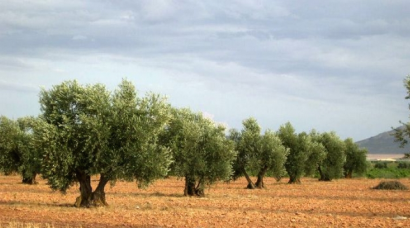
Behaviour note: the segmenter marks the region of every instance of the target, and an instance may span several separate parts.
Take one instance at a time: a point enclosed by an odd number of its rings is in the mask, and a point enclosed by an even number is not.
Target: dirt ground
[[[115,186],[107,189],[107,200],[110,206],[105,208],[79,209],[72,206],[79,194],[77,186],[73,186],[66,195],[50,190],[45,181],[40,180],[38,185],[31,186],[20,184],[20,176],[0,176],[0,224],[4,227],[12,223],[33,223],[56,227],[410,227],[410,191],[398,191],[372,190],[371,187],[376,186],[381,180],[356,179],[352,180],[340,180],[329,182],[320,182],[315,179],[304,178],[301,185],[288,185],[285,179],[278,183],[269,177],[266,181],[267,188],[262,190],[245,190],[246,183],[244,179],[229,183],[219,183],[206,190],[207,197],[201,198],[183,197],[183,181],[173,178],[158,181],[146,189],[138,189],[135,183],[117,182]],[[410,179],[401,179],[402,183],[410,188]],[[96,186],[98,182],[94,180],[92,185]]]

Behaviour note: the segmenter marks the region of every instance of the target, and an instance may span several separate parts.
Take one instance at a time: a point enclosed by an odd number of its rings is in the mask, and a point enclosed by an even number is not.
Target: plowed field
[[[301,185],[288,185],[285,180],[277,182],[269,178],[265,180],[267,188],[262,190],[248,190],[243,188],[247,185],[244,179],[229,183],[219,183],[206,190],[207,196],[203,198],[183,197],[183,181],[173,178],[158,181],[146,189],[138,189],[135,183],[119,182],[112,188],[108,186],[106,190],[107,201],[111,206],[103,208],[79,209],[72,206],[79,194],[78,186],[74,186],[64,195],[49,189],[44,180],[40,180],[38,185],[31,186],[20,184],[20,176],[0,176],[0,223],[3,228],[12,223],[34,223],[44,227],[50,226],[59,227],[410,227],[410,191],[398,191],[372,190],[371,187],[376,186],[381,180],[356,179],[352,180],[340,180],[329,182],[320,182],[315,179],[304,178]],[[410,179],[401,179],[402,183],[410,188]],[[93,186],[98,185],[94,177]]]

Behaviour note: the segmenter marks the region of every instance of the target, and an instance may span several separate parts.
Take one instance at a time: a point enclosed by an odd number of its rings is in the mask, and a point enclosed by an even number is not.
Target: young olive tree
[[[41,168],[41,148],[36,148],[33,142],[34,134],[33,128],[38,120],[33,117],[27,117],[19,118],[15,121],[1,115],[0,120],[0,170],[7,174],[14,172],[20,173],[23,178],[22,182],[26,184],[32,184],[36,183],[35,179]]]
[[[346,161],[343,167],[344,169],[344,174],[345,178],[352,178],[353,171],[359,175],[363,175],[366,172],[367,168],[367,149],[363,148],[359,148],[359,146],[350,138],[349,138],[344,141],[346,150]]]
[[[305,176],[312,176],[317,172],[319,168],[319,164],[326,158],[326,149],[321,142],[321,134],[314,130],[312,130],[309,134],[310,141],[309,148],[310,152],[306,162],[306,164],[304,168]]]
[[[305,167],[307,159],[309,155],[307,138],[306,135],[300,135],[296,134],[295,130],[289,122],[284,125],[282,125],[278,131],[278,135],[280,138],[283,144],[286,148],[289,148],[289,153],[285,165],[286,170],[290,178],[288,183],[301,183],[300,179],[304,174]]]
[[[247,188],[250,189],[254,189],[255,185],[249,176],[248,170],[253,167],[258,154],[260,154],[261,148],[261,129],[257,122],[255,118],[248,118],[242,122],[244,127],[240,133],[235,130],[231,130],[229,138],[235,142],[235,148],[238,153],[235,161],[233,166],[234,168],[234,173],[233,178],[234,180],[244,175],[248,183]]]
[[[264,188],[265,186],[263,179],[267,171],[271,171],[274,176],[279,176],[283,172],[284,166],[288,153],[288,149],[283,146],[281,141],[279,137],[275,133],[270,130],[267,130],[261,139],[260,144],[261,142],[261,147],[256,159],[257,161],[256,163],[258,167],[257,182],[256,180],[255,187],[258,188]]]
[[[331,181],[332,179],[336,179],[341,177],[343,173],[343,167],[346,158],[345,153],[345,145],[343,141],[333,132],[329,133],[322,133],[320,140],[321,144],[324,146],[326,155],[325,159],[320,163],[318,169],[320,176],[320,181]]]
[[[228,180],[232,174],[232,163],[235,158],[236,153],[232,142],[227,139],[224,132],[225,128],[208,119],[204,118],[201,113],[194,113],[187,109],[173,109],[173,118],[162,138],[162,143],[172,149],[174,162],[171,166],[172,172],[176,176],[185,178],[185,183],[184,196],[205,196],[204,190],[206,185],[210,185],[219,180]]]
[[[239,144],[241,140],[241,132],[240,132],[236,129],[230,129],[228,134],[227,139],[231,141],[231,142],[234,146],[234,150],[236,151],[237,155],[235,160],[232,165],[233,171],[233,175],[232,173],[231,179],[235,180],[243,175],[242,170],[243,165],[245,161],[242,161],[239,152]]]
[[[119,179],[131,180],[136,179],[140,186],[167,174],[170,157],[168,149],[158,144],[158,134],[164,129],[170,118],[169,106],[161,96],[151,94],[143,98],[138,98],[134,87],[129,81],[123,80],[119,87],[112,95],[100,84],[82,86],[75,81],[67,81],[48,90],[41,90],[40,100],[43,122],[36,129],[36,143],[44,149],[42,168],[43,177],[47,179],[51,188],[64,192],[75,183],[80,183],[80,195],[76,201],[76,207],[103,206],[107,205],[104,188],[109,181],[113,182]],[[93,191],[91,184],[91,175],[100,175],[98,187]]]

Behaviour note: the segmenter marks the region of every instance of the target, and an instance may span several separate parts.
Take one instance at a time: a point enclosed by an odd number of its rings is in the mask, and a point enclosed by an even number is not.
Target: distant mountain
[[[369,154],[399,154],[410,153],[410,144],[408,144],[403,148],[400,148],[400,144],[399,142],[395,142],[395,137],[391,134],[395,132],[393,130],[385,132],[384,132],[373,137],[356,142],[360,147],[362,147],[366,148],[369,152]],[[409,142],[410,143],[410,139]]]

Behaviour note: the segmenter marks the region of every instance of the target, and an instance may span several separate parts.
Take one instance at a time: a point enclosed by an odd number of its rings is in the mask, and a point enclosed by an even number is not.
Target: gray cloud
[[[340,115],[375,110],[374,103],[394,120],[404,114],[406,110],[397,111],[403,102],[402,78],[409,73],[410,45],[408,41],[410,34],[409,2],[404,0],[394,1],[311,1],[307,2],[254,0],[218,1],[171,0],[145,1],[35,1],[22,1],[0,1],[0,86],[1,90],[29,91],[42,85],[86,74],[98,74],[103,76],[90,75],[88,81],[112,82],[108,77],[121,77],[127,75],[115,75],[120,71],[109,67],[124,67],[127,74],[137,71],[162,78],[159,82],[167,80],[177,88],[173,89],[158,85],[154,87],[181,99],[187,97],[179,89],[191,86],[197,88],[192,95],[205,111],[218,117],[217,113],[225,118],[230,117],[235,121],[253,113],[261,116],[266,124],[270,118],[263,113],[263,106],[273,110],[278,107],[296,119],[299,113],[294,106],[302,105],[313,119],[315,114],[326,115],[327,107],[336,109],[338,105],[344,109]],[[205,97],[208,92],[213,100],[217,96],[232,96],[220,98],[227,102],[234,102],[239,114],[229,114],[232,109],[216,108]],[[265,100],[265,105],[250,101],[246,103],[253,111],[239,108],[244,97]],[[375,133],[393,122],[384,120],[379,128],[373,127]],[[311,122],[301,115],[299,122]],[[175,98],[176,103],[183,104],[187,103]],[[220,119],[232,126],[229,119]],[[390,111],[395,109],[398,113],[393,116]],[[364,130],[356,135],[363,138]],[[29,87],[17,86],[22,82]],[[149,81],[148,77],[139,80]]]
[[[29,93],[34,95],[35,97],[40,90],[41,89],[34,86],[29,84],[25,84],[21,83],[21,84],[6,82],[8,81],[1,81],[0,79],[0,90],[5,91],[18,92]]]

